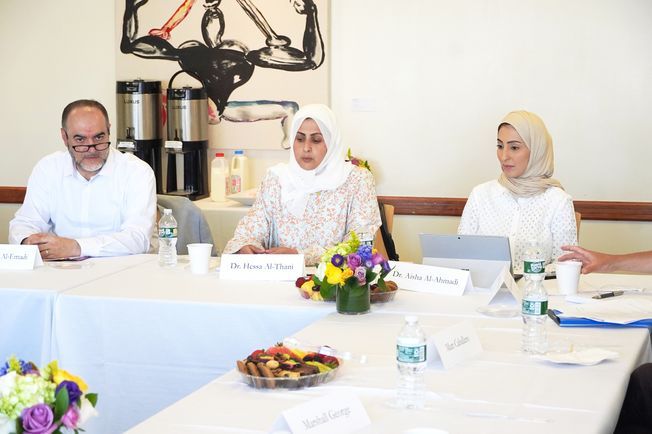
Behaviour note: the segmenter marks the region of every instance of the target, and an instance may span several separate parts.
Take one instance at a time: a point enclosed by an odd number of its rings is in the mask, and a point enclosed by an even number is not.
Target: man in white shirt
[[[131,154],[124,154],[110,147],[109,135],[110,125],[107,112],[103,105],[93,100],[78,100],[69,104],[63,111],[61,135],[67,150],[53,153],[40,160],[34,168],[29,179],[24,202],[9,225],[9,242],[13,244],[27,244],[38,245],[43,259],[52,259],[85,256],[115,256],[148,252],[155,217],[156,207],[155,176],[149,165]]]

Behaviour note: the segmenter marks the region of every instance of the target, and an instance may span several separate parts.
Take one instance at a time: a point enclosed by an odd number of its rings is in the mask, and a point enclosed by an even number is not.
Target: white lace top
[[[576,223],[572,198],[562,189],[555,187],[548,188],[544,193],[531,197],[515,197],[495,180],[476,186],[471,193],[464,209],[458,230],[458,234],[500,235],[498,236],[509,236],[514,272],[522,272],[524,253],[529,240],[538,239],[543,245],[547,256],[551,262],[562,254],[561,246],[577,244]]]
[[[232,238],[225,247],[224,253],[234,253],[247,244],[266,248],[280,246],[295,248],[305,255],[305,264],[312,265],[318,263],[324,250],[344,240],[350,231],[363,232],[375,234],[381,223],[373,177],[368,170],[354,167],[347,179],[340,187],[310,194],[304,214],[300,219],[282,205],[279,178],[272,171],[268,171],[250,211],[239,223]]]

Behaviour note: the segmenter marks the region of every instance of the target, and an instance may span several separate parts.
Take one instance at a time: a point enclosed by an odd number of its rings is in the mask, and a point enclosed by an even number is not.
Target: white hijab
[[[345,151],[334,114],[327,106],[320,104],[311,104],[303,107],[295,114],[292,123],[289,141],[294,146],[296,135],[303,121],[309,118],[314,120],[320,129],[327,147],[327,152],[318,167],[312,170],[302,169],[296,160],[292,149],[288,164],[282,163],[269,169],[278,176],[281,188],[281,201],[295,217],[302,217],[310,194],[321,191],[336,189],[345,182],[353,168],[352,164],[345,161]]]

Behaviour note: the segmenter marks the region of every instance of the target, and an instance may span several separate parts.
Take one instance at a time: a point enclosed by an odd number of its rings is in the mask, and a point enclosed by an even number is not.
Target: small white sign
[[[304,254],[224,254],[221,256],[220,271],[220,278],[227,280],[254,280],[285,281],[294,280],[304,275]]]
[[[180,141],[170,140],[166,140],[164,144],[164,148],[168,149],[172,149],[181,150],[183,147],[183,143]]]
[[[487,304],[512,304],[516,305],[519,304],[519,289],[509,270],[509,267],[505,266],[501,272],[497,276],[490,288]]]
[[[37,245],[12,245],[2,244],[0,247],[0,269],[5,270],[32,270],[36,266],[44,265]]]
[[[120,150],[124,149],[129,150],[134,150],[135,148],[135,143],[132,141],[118,141],[116,148]]]
[[[469,271],[456,269],[417,264],[404,262],[389,262],[393,268],[385,279],[395,281],[399,288],[419,292],[425,292],[443,295],[448,295],[461,296],[465,290],[472,290],[473,288]]]
[[[371,424],[370,420],[360,400],[354,395],[340,392],[314,399],[282,412],[282,414],[275,422],[271,432],[285,431],[294,434],[330,434],[334,433],[343,434],[355,432]]]
[[[445,369],[448,369],[462,362],[476,357],[481,354],[483,350],[476,332],[472,325],[468,320],[443,330],[434,335],[431,339],[434,344],[437,354],[432,354],[433,360],[439,356]]]

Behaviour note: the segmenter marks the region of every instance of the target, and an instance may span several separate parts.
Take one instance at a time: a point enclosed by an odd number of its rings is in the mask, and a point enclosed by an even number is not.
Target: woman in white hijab
[[[499,124],[497,138],[497,155],[502,171],[500,178],[476,186],[471,193],[464,209],[458,230],[458,234],[471,234],[509,236],[513,269],[518,272],[522,271],[525,250],[532,239],[542,244],[548,263],[562,254],[561,246],[577,244],[576,224],[572,198],[563,189],[560,183],[552,177],[554,170],[554,159],[552,139],[544,123],[536,114],[525,111],[516,111],[508,114]]]
[[[304,253],[306,264],[317,264],[325,249],[344,240],[350,232],[375,234],[381,223],[373,178],[369,171],[355,166],[345,160],[345,151],[334,115],[328,107],[318,104],[304,106],[293,117],[290,138],[293,148],[288,164],[280,164],[269,169],[260,187],[254,204],[249,212],[239,223],[232,238],[225,247],[224,253]]]

